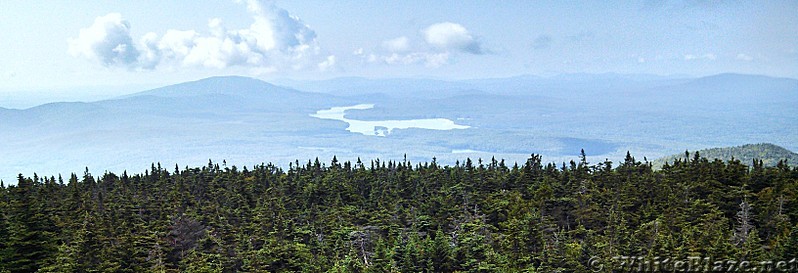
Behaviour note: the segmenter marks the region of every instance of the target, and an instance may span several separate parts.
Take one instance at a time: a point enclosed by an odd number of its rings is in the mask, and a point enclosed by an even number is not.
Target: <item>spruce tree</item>
[[[47,263],[56,250],[54,236],[51,230],[53,224],[44,213],[43,204],[35,202],[37,193],[32,179],[23,177],[20,173],[18,177],[18,183],[16,187],[11,187],[9,192],[10,200],[8,211],[8,238],[6,245],[9,254],[5,260],[7,269],[13,272],[34,272]]]

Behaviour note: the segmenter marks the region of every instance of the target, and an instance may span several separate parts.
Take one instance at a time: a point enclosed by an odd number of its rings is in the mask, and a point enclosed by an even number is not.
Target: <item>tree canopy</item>
[[[316,160],[292,163],[288,170],[265,164],[241,168],[208,162],[207,166],[168,169],[156,164],[142,174],[106,173],[96,176],[85,169],[81,177],[73,173],[68,179],[20,175],[16,185],[0,187],[0,272],[556,272],[585,272],[591,257],[635,256],[646,257],[674,257],[699,256],[758,261],[796,258],[798,224],[798,168],[780,164],[771,168],[758,164],[747,166],[738,161],[711,161],[699,157],[671,162],[658,171],[628,154],[624,162],[598,162],[543,163],[541,157],[533,154],[525,163],[509,166],[497,159],[459,162],[449,167],[435,161],[419,163],[404,161],[339,162],[334,157],[329,164]]]

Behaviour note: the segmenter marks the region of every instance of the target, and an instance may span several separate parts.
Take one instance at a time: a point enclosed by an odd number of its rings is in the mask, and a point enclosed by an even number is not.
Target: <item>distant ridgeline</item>
[[[798,165],[798,154],[782,147],[768,143],[760,143],[758,144],[748,144],[740,146],[705,149],[693,153],[687,152],[683,154],[678,154],[665,157],[656,160],[652,163],[655,169],[659,169],[666,163],[671,164],[678,159],[691,159],[697,153],[701,157],[711,160],[718,159],[725,162],[733,159],[737,160],[746,165],[751,165],[755,159],[761,160],[764,166],[772,167],[777,165],[780,161],[785,160],[788,165],[793,166]]]

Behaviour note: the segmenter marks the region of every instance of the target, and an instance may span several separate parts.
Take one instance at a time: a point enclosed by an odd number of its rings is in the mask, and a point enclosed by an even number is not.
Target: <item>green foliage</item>
[[[556,272],[586,272],[589,258],[619,255],[651,257],[682,257],[700,255],[721,259],[772,259],[796,256],[798,232],[798,169],[782,165],[770,167],[759,164],[749,167],[737,161],[711,161],[698,157],[674,163],[656,171],[630,156],[615,168],[609,160],[593,165],[584,160],[561,165],[545,164],[534,154],[524,165],[509,167],[495,160],[486,163],[479,160],[444,167],[435,162],[421,163],[373,161],[369,164],[332,161],[329,165],[316,160],[293,164],[286,171],[269,164],[240,169],[211,163],[204,167],[166,170],[154,164],[143,174],[117,176],[109,172],[98,178],[85,171],[81,180],[74,173],[66,184],[54,178],[20,177],[17,185],[0,188],[0,272]]]

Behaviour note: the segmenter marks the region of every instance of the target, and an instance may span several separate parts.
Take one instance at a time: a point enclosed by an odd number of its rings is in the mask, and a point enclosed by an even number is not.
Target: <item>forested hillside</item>
[[[424,163],[371,161],[364,162],[295,162],[286,170],[270,165],[239,168],[211,162],[200,168],[163,168],[158,163],[142,174],[85,173],[68,177],[19,177],[17,185],[0,187],[0,272],[559,272],[591,272],[589,261],[594,256],[608,263],[613,256],[678,257],[695,256],[754,261],[787,260],[798,256],[798,169],[781,164],[768,167],[694,157],[666,164],[662,170],[653,171],[650,163],[637,161],[629,155],[624,162],[572,162],[560,165],[546,164],[534,154],[525,164],[508,166],[502,161],[468,161],[445,167],[433,161]]]
[[[768,143],[760,143],[758,144],[749,144],[732,147],[726,147],[706,149],[695,151],[701,156],[710,160],[719,159],[723,161],[728,161],[734,159],[739,160],[746,164],[750,164],[755,160],[761,160],[765,166],[776,166],[780,161],[784,160],[789,165],[793,166],[798,163],[798,154],[782,147]],[[681,154],[677,154],[655,160],[653,164],[655,168],[659,168],[667,162],[672,162],[678,158],[685,159],[689,159],[689,155]]]

